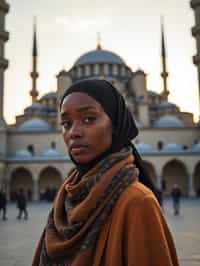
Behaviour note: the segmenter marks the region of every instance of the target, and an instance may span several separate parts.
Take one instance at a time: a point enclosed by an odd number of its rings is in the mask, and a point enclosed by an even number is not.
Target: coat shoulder
[[[156,199],[152,191],[144,185],[137,180],[136,180],[122,193],[121,198],[124,202],[124,200],[131,201],[137,203],[143,202],[146,198]]]

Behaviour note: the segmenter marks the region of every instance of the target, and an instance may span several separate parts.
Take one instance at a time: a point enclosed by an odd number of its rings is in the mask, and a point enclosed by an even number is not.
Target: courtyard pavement
[[[33,203],[28,205],[29,215],[29,220],[16,220],[17,210],[15,204],[9,204],[7,213],[8,219],[7,221],[0,220],[0,266],[30,266],[35,248],[37,242],[41,234],[43,228],[45,224],[49,209],[51,208],[51,204],[45,203]],[[180,216],[173,216],[172,204],[170,199],[165,199],[164,204],[164,213],[174,238],[181,266],[200,266],[200,199],[182,199],[181,212]]]

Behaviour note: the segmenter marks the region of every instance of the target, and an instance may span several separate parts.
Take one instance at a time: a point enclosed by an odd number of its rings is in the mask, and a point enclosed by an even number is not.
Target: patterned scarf
[[[37,248],[32,266],[71,266],[92,265],[92,259],[95,252],[95,245],[102,227],[105,223],[111,213],[114,206],[120,195],[138,176],[138,170],[133,163],[134,160],[131,149],[125,148],[119,152],[111,154],[105,158],[87,173],[78,182],[78,171],[75,169],[61,187],[56,197],[54,206],[49,215],[48,221]],[[83,264],[86,257],[90,259],[90,262]]]

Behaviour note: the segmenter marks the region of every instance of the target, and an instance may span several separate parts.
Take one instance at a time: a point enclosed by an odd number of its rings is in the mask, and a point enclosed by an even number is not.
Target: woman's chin
[[[93,158],[86,156],[73,156],[73,160],[78,164],[86,164],[93,160]]]

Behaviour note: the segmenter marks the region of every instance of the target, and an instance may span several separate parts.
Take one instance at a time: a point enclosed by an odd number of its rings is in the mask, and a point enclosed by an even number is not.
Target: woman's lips
[[[71,147],[71,153],[74,153],[72,154],[77,155],[83,152],[87,149],[87,146],[73,146],[75,147]]]

